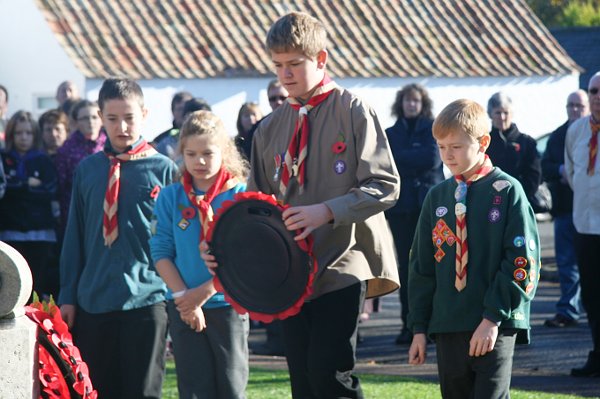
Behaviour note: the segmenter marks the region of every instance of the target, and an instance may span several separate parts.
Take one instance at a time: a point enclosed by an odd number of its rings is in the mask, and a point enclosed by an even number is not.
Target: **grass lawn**
[[[387,399],[416,398],[420,399],[441,398],[437,384],[404,377],[366,374],[360,375],[361,383],[366,398]],[[247,392],[247,399],[291,399],[289,384],[289,377],[287,371],[279,371],[251,368]],[[163,388],[163,399],[178,399],[177,392],[175,370],[173,360],[167,362],[167,372]],[[569,399],[580,398],[579,396],[554,394],[517,390],[511,390],[511,398],[516,399]]]

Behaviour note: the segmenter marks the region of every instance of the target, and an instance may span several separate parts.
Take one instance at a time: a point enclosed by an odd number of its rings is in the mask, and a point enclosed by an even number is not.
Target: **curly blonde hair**
[[[187,139],[192,136],[207,136],[216,144],[220,147],[222,154],[223,165],[233,176],[245,181],[249,173],[249,164],[240,154],[233,140],[228,134],[222,121],[218,116],[209,111],[201,110],[192,113],[187,117],[180,130],[179,145],[179,152],[182,153]],[[181,168],[186,168],[183,164]]]

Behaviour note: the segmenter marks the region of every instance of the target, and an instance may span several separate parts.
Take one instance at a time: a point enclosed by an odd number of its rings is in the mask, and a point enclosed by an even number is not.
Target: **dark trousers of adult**
[[[556,306],[557,313],[561,314],[569,319],[576,320],[580,319],[580,306],[581,298],[580,277],[574,243],[576,232],[573,222],[572,214],[558,215],[554,217],[554,233],[555,251],[561,294]]]
[[[499,399],[510,398],[510,386],[513,356],[516,337],[516,333],[512,332],[506,334],[501,331],[498,336],[494,349],[490,352],[480,357],[469,356],[469,342],[472,336],[473,332],[465,332],[436,334],[435,339],[441,393],[444,399],[468,399],[491,398]]]
[[[49,275],[49,261],[51,258],[54,243],[46,241],[7,241],[6,243],[18,251],[24,257],[28,264],[32,274],[33,282],[33,291],[37,293],[40,297],[46,294],[54,294],[51,292],[52,282]]]
[[[340,290],[325,294],[304,304],[298,315],[283,320],[283,328],[286,357],[291,380],[292,398],[299,399],[364,398],[358,378],[353,373],[355,362],[356,342],[359,316],[362,310],[366,289],[366,282],[360,282]]]
[[[89,367],[90,378],[99,398],[124,399],[160,398],[165,368],[165,357],[167,326],[166,304],[162,302],[157,304],[133,310],[94,314],[89,313],[78,307],[73,331],[74,341],[79,348],[83,359]]]
[[[167,301],[167,307],[169,318],[169,329],[172,340],[176,366],[179,399],[244,399],[247,385],[249,372],[248,367],[248,346],[249,324],[247,315],[240,315],[230,306],[206,309],[204,311],[207,328],[201,332],[194,331],[183,321],[173,301]]]
[[[582,303],[588,317],[588,321],[591,331],[594,355],[600,358],[600,235],[578,234],[577,233],[575,243],[580,275]]]
[[[397,214],[388,215],[388,221],[393,237],[398,259],[398,266],[400,282],[400,291],[399,289],[401,308],[401,318],[404,329],[407,325],[407,317],[409,308],[408,303],[408,268],[410,251],[415,233],[418,220],[420,213],[420,209],[413,212],[405,212]]]

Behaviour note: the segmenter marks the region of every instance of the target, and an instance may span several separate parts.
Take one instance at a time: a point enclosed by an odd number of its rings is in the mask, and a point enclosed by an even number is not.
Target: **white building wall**
[[[427,88],[434,102],[434,114],[438,113],[450,102],[459,98],[469,98],[479,102],[486,108],[489,97],[497,91],[504,91],[512,98],[514,106],[514,121],[521,131],[536,137],[553,130],[566,120],[566,96],[578,88],[578,75],[560,77],[500,78],[431,78],[413,79],[391,78],[367,79],[362,78],[338,79],[337,83],[360,96],[375,109],[384,128],[391,126],[396,121],[391,115],[391,108],[398,90],[401,86],[414,82],[422,84]],[[139,82],[144,90],[147,107],[150,111],[145,136],[150,139],[160,132],[166,130],[171,124],[170,102],[174,93],[183,90],[190,91],[194,96],[202,97],[211,104],[213,111],[223,119],[230,134],[236,135],[235,125],[239,108],[246,101],[258,101],[265,114],[270,112],[266,91],[269,78],[258,79],[160,80],[143,80]],[[86,90],[88,98],[96,98],[102,80],[90,80],[87,84]]]
[[[0,57],[0,84],[6,86],[9,92],[9,115],[21,109],[35,112],[37,108],[36,98],[40,96],[54,98],[58,85],[65,80],[71,80],[82,90],[84,86],[84,75],[78,71],[59,44],[41,13],[32,0],[0,0]]]

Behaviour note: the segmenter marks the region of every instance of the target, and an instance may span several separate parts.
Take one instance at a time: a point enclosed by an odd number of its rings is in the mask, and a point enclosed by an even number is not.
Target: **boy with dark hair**
[[[59,301],[63,318],[73,330],[74,339],[90,369],[90,375],[101,398],[160,398],[164,371],[164,361],[167,320],[165,301],[166,288],[151,260],[149,242],[151,235],[150,222],[155,201],[161,188],[171,183],[176,172],[176,164],[158,153],[141,137],[141,129],[147,113],[141,89],[136,82],[128,79],[107,79],[102,85],[99,95],[99,113],[108,137],[104,151],[89,156],[80,163],[75,172],[70,210],[61,258],[61,289]]]
[[[325,72],[328,55],[326,48],[326,32],[323,24],[306,13],[290,13],[277,21],[269,30],[266,43],[279,80],[289,93],[289,99],[258,125],[252,147],[252,166],[248,189],[274,195],[282,202],[292,206],[283,212],[283,219],[288,231],[302,231],[294,239],[300,240],[312,234],[314,241],[314,251],[319,268],[313,286],[313,292],[298,314],[282,320],[285,350],[290,374],[293,397],[343,398],[363,398],[359,379],[353,374],[358,322],[365,297],[384,295],[398,288],[398,275],[392,237],[382,212],[394,204],[399,194],[399,179],[386,138],[374,111],[359,98],[336,85]],[[204,252],[203,257],[212,267],[216,267],[214,256]]]
[[[409,364],[423,364],[426,356],[426,334],[436,341],[438,368],[442,397],[447,398],[504,398],[509,396],[513,352],[515,343],[529,343],[530,304],[537,286],[540,264],[540,247],[535,217],[521,185],[517,180],[493,165],[485,153],[490,143],[489,128],[485,109],[471,100],[457,100],[447,106],[433,122],[433,135],[437,142],[442,160],[454,176],[432,188],[425,198],[412,247],[409,268],[409,328],[415,333],[409,352]]]

